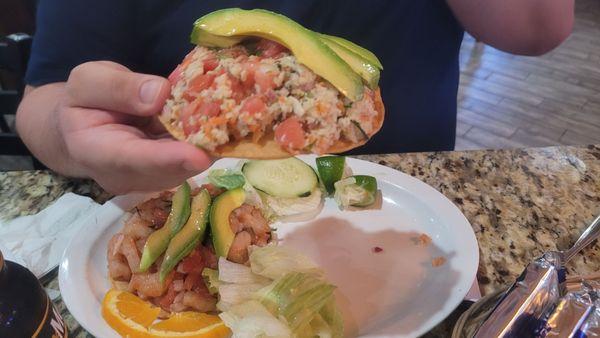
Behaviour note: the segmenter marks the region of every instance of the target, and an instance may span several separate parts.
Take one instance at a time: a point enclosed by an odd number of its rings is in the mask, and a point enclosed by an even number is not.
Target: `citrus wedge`
[[[222,338],[230,336],[230,331],[224,324],[218,316],[194,312],[186,312],[175,314],[166,320],[156,322],[161,309],[127,292],[111,289],[106,293],[102,306],[102,314],[106,322],[119,334],[123,337],[132,338],[153,338],[162,337],[185,338]]]

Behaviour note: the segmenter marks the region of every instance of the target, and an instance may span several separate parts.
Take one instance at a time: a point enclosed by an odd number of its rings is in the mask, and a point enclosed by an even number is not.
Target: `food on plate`
[[[362,145],[382,127],[384,110],[378,86],[381,64],[371,52],[344,39],[316,33],[281,15],[263,10],[245,10],[233,8],[213,12],[197,20],[192,33],[192,42],[198,44],[185,58],[169,77],[172,85],[171,95],[160,115],[160,120],[174,137],[202,147],[214,155],[260,159],[283,158],[300,153],[339,153]]]
[[[242,171],[249,182],[253,186],[257,189],[273,196],[290,198],[295,197],[304,197],[309,195],[318,185],[318,177],[314,170],[302,160],[293,157],[280,160],[261,160],[249,161],[243,165]]]
[[[446,258],[442,256],[438,256],[440,257],[435,257],[433,258],[431,263],[433,267],[439,267],[445,264],[446,262]]]
[[[242,172],[251,188],[255,189],[261,200],[266,215],[275,220],[284,221],[294,221],[307,220],[316,216],[323,207],[323,195],[319,186],[319,179],[314,169],[303,161],[294,157],[284,159],[266,160],[256,160],[244,162],[242,166]]]
[[[338,181],[334,184],[335,190],[334,198],[341,208],[346,208],[351,206],[364,207],[371,205],[375,202],[377,191],[377,181],[373,176],[363,175],[354,175]]]
[[[178,313],[165,320],[157,321],[161,309],[128,292],[112,289],[107,292],[102,303],[102,315],[106,322],[118,333],[123,337],[153,338],[158,337],[205,338],[223,338],[231,336],[231,332],[217,315],[189,311]]]
[[[324,273],[314,262],[296,251],[271,243],[271,230],[260,209],[248,203],[243,188],[239,187],[229,190],[221,190],[215,187],[192,189],[181,186],[175,193],[165,193],[138,206],[124,225],[123,229],[110,240],[108,251],[109,276],[113,281],[114,288],[108,291],[102,305],[102,314],[108,324],[124,337],[247,337],[273,336],[286,337],[314,336],[343,337],[343,323],[333,295],[335,287],[324,279]],[[182,210],[178,202],[187,200],[183,192],[188,191],[191,212],[178,232],[169,240],[166,251],[157,258],[144,273],[138,269],[142,249],[152,234],[169,225],[168,208]],[[205,239],[207,218],[210,223],[211,241]],[[216,194],[211,202],[210,190]]]
[[[227,261],[223,258],[219,259],[218,272],[209,283],[218,293],[220,297],[217,307],[220,312],[219,316],[235,337],[343,337],[343,321],[335,303],[333,292],[336,288],[325,280],[323,271],[308,258],[286,247],[270,245],[259,248],[254,248],[251,252],[248,266]]]
[[[188,183],[184,183],[174,193],[166,192],[139,205],[132,211],[121,230],[110,239],[107,253],[109,276],[117,289],[128,291],[164,310],[164,314],[189,310],[202,311],[214,311],[217,300],[207,289],[202,276],[203,268],[217,268],[217,260],[220,255],[240,263],[246,263],[250,246],[265,246],[271,239],[271,229],[268,222],[250,201],[242,199],[228,205],[228,211],[223,210],[224,201],[235,194],[236,190],[226,190],[207,183],[199,188],[191,189]],[[223,226],[229,227],[229,234],[213,224],[215,219],[220,221],[220,217],[226,220]],[[210,239],[208,233],[207,228],[210,228]],[[224,251],[223,246],[230,249]],[[209,219],[211,224],[207,226]]]
[[[324,156],[316,158],[316,162],[317,170],[322,183],[328,195],[332,195],[335,190],[334,183],[342,179],[343,178],[351,175],[350,169],[346,166],[345,157],[343,156]]]
[[[168,217],[165,222],[164,226],[149,235],[148,239],[145,243],[139,269],[141,272],[145,272],[167,248],[170,240],[179,230],[187,220],[190,214],[190,186],[186,181],[177,191],[173,196],[171,209]]]

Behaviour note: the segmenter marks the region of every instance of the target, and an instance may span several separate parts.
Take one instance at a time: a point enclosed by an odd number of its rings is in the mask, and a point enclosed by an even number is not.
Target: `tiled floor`
[[[461,51],[461,72],[456,149],[505,148],[567,144],[579,144],[600,143],[600,0],[576,0],[576,21],[573,33],[563,44],[553,51],[541,57],[526,57],[510,55],[479,43],[469,36],[465,38]]]
[[[600,0],[576,0],[576,21],[573,33],[560,47],[541,57],[525,57],[510,55],[474,41],[470,36],[466,36],[461,51],[461,71],[456,149],[509,148],[566,144],[579,144],[600,143]],[[0,170],[31,168],[30,159],[0,156]]]

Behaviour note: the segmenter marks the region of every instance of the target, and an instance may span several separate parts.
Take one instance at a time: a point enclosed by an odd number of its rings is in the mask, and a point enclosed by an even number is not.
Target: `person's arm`
[[[187,178],[207,168],[211,162],[206,154],[192,145],[169,138],[155,139],[151,136],[156,113],[160,111],[170,91],[170,84],[166,79],[152,75],[134,73],[115,62],[87,62],[73,69],[67,82],[47,84],[34,89],[29,87],[17,113],[17,131],[33,154],[51,169],[69,176],[94,178],[104,189],[114,193],[124,193],[132,191],[148,191],[170,188],[183,182]]]
[[[452,11],[465,30],[479,40],[494,47],[511,53],[527,55],[541,55],[556,47],[569,36],[572,30],[574,19],[574,0],[446,0]]]

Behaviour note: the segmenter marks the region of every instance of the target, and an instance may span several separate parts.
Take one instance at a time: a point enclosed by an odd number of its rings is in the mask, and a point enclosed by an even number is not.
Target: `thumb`
[[[93,108],[141,116],[148,116],[153,115],[160,111],[170,93],[170,84],[167,79],[157,76],[132,72],[126,68],[114,63],[101,61],[84,63],[76,67],[71,72],[66,87],[70,106]]]

